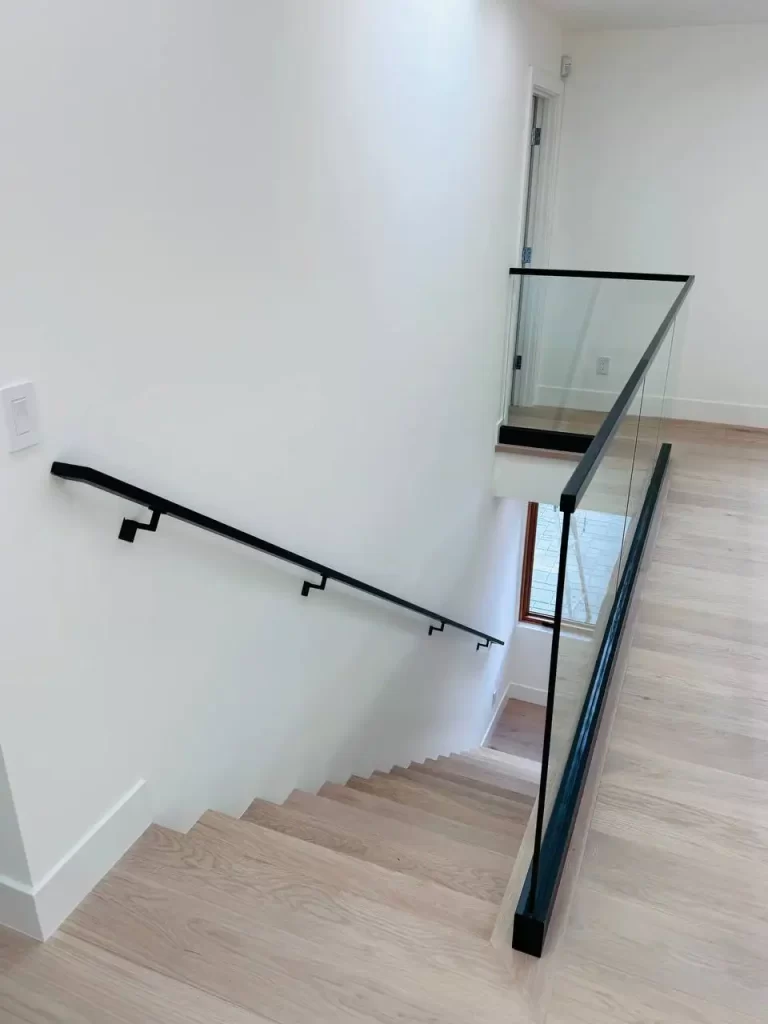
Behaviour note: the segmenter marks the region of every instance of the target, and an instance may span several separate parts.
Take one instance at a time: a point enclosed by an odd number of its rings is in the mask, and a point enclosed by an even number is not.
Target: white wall
[[[689,309],[678,324],[668,414],[691,418],[768,426],[768,416],[764,238],[768,222],[768,134],[765,130],[765,112],[768,105],[768,25],[747,25],[703,28],[575,33],[563,43],[573,59],[573,73],[566,86],[559,178],[559,199],[550,265],[697,274]],[[581,387],[613,390],[613,382],[597,377],[591,357]]]
[[[337,587],[301,598],[301,573],[171,521],[125,545],[116,535],[128,503],[48,476],[53,458],[88,463],[506,638],[514,626],[521,506],[491,498],[493,446],[507,302],[507,269],[516,254],[529,64],[557,67],[562,46],[554,26],[523,2],[495,0],[136,0],[129,4],[1,0],[0,5],[0,384],[31,378],[37,384],[44,444],[0,460],[0,556],[4,629],[0,652],[0,736],[34,883],[144,777],[156,821],[186,829],[207,806],[239,813],[253,795],[282,799],[291,789],[469,745],[482,736],[505,651],[476,652],[473,640],[451,631],[428,639],[426,622]]]
[[[1,751],[0,752],[0,876],[14,879],[23,884],[29,884],[31,879],[11,789]]]

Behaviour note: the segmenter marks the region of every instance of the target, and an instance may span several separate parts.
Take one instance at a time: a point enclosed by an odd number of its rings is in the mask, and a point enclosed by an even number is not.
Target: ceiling
[[[768,24],[768,0],[542,0],[543,5],[560,15],[568,26],[581,29],[618,28],[642,28],[764,22]]]

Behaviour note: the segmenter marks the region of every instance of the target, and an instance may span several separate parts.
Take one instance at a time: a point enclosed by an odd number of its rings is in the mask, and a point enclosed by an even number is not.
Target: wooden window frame
[[[536,536],[538,521],[538,503],[529,501],[527,515],[524,544],[520,594],[519,619],[523,622],[553,628],[554,624],[554,617],[538,612],[532,612],[530,607]]]
[[[526,623],[546,627],[550,629],[554,629],[554,616],[539,612],[531,612],[530,603],[532,584],[539,503],[529,502],[526,523],[526,530],[524,542],[519,609],[519,621]],[[568,631],[590,635],[594,633],[596,626],[568,619],[563,617],[562,626],[567,627]]]

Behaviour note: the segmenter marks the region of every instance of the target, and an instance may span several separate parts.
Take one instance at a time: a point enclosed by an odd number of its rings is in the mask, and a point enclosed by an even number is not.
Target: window
[[[588,628],[595,624],[608,593],[621,550],[625,523],[625,516],[578,509],[571,518],[565,588],[563,598],[563,619]],[[529,504],[522,577],[520,617],[523,621],[552,624],[554,618],[563,518],[557,506]]]

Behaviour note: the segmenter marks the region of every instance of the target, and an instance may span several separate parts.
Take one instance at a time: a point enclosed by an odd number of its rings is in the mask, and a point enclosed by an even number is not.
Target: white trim
[[[560,97],[564,91],[564,83],[559,75],[540,67],[532,67],[533,79],[533,89],[536,94],[542,95],[548,97]]]
[[[536,404],[550,408],[608,412],[617,400],[619,393],[595,389],[579,389],[559,386],[539,385],[536,394]]]
[[[768,406],[725,402],[712,400],[665,397],[663,401],[663,419],[677,419],[754,428],[768,428]],[[540,385],[537,391],[537,404],[549,407],[608,412],[618,397],[618,393],[589,389],[577,389]],[[662,405],[661,397],[654,399]]]
[[[509,685],[508,683],[497,703],[488,726],[484,734],[480,745],[484,747],[492,734],[499,719],[509,694]]]
[[[756,428],[768,428],[768,406],[723,402],[719,401],[676,398],[667,398],[664,402],[663,414],[665,418],[669,418]]]
[[[516,699],[524,702],[546,707],[547,699],[547,689],[540,689],[516,683],[510,683],[507,688],[507,697],[511,699]]]
[[[139,780],[38,882],[28,885],[0,875],[0,924],[39,940],[47,939],[152,823],[143,779]]]

